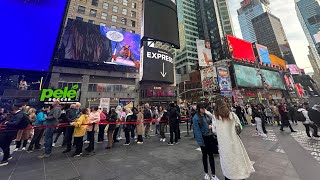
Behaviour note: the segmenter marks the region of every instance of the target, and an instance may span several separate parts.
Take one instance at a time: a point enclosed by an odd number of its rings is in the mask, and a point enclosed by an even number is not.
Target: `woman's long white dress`
[[[236,114],[232,112],[229,117],[229,120],[222,120],[221,117],[215,121],[215,124],[219,146],[220,161],[222,170],[224,176],[232,180],[245,179],[249,178],[250,174],[255,171],[243,144],[240,138],[237,134],[235,128],[236,123],[241,125],[240,121]]]

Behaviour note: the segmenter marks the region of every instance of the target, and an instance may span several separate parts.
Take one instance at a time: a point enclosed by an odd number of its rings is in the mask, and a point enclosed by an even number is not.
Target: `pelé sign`
[[[70,87],[65,87],[62,89],[43,89],[41,93],[40,100],[40,102],[46,102],[46,103],[55,101],[56,100],[60,100],[61,103],[70,103],[79,102],[80,92],[80,90],[78,84],[71,86],[71,89],[68,88]]]

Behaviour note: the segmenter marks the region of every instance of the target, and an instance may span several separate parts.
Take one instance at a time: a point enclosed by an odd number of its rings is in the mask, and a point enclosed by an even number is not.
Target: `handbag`
[[[235,120],[234,113],[232,113],[233,120],[235,121],[235,130],[238,136],[239,135],[240,135],[242,131],[241,125],[236,122]]]

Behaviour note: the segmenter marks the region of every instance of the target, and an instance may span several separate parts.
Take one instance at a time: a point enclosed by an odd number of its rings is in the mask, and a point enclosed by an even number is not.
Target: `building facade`
[[[219,11],[220,16],[220,20],[222,24],[223,31],[223,35],[226,36],[226,34],[234,35],[234,30],[232,20],[230,14],[230,12],[227,0],[217,0],[217,4]]]
[[[319,69],[320,65],[320,45],[314,37],[314,35],[318,34],[320,30],[320,1],[318,0],[295,0],[295,6],[298,18],[300,22],[306,36],[309,43],[309,52],[312,57],[311,59],[315,59],[313,67],[314,71],[318,71],[316,70]],[[313,62],[310,61],[312,65]]]
[[[99,25],[99,24],[105,26],[130,32],[140,34],[141,30],[141,18],[142,0],[71,0],[70,5],[68,11],[67,18],[75,19]]]
[[[270,4],[269,0],[244,0],[239,4],[241,4],[241,8],[237,10],[238,14],[238,18],[243,38],[245,40],[253,43],[257,41],[255,33],[253,27],[252,23],[252,19],[266,12],[270,13],[270,9],[269,4]]]
[[[253,28],[257,39],[257,43],[268,47],[270,54],[273,54],[287,61],[288,64],[296,64],[295,60],[286,36],[281,22],[280,19],[273,15],[267,12],[264,13],[252,19]]]

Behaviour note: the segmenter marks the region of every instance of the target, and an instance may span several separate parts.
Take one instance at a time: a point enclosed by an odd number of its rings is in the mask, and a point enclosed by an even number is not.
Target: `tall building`
[[[141,16],[142,0],[71,0],[67,16],[68,18],[75,19],[95,24],[102,25],[116,29],[119,29],[130,32],[140,34],[141,30]]]
[[[218,9],[219,9],[220,18],[222,25],[224,37],[227,34],[234,35],[234,30],[232,20],[230,14],[229,7],[227,1],[228,0],[217,0]]]
[[[178,16],[179,33],[180,39],[180,49],[175,51],[175,65],[177,74],[187,74],[192,71],[193,67],[198,63],[198,59],[196,45],[196,39],[198,39],[198,33],[197,20],[196,18],[197,16],[195,8],[195,0],[177,0]]]
[[[257,39],[257,43],[268,47],[270,54],[273,54],[285,60],[290,64],[296,64],[295,60],[292,53],[291,49],[286,36],[281,22],[280,19],[273,15],[267,12],[264,13],[252,19],[253,28]]]
[[[320,1],[318,0],[295,0],[295,6],[298,18],[300,22],[306,36],[309,43],[310,56],[311,54],[315,60],[315,65],[319,66],[317,68],[313,67],[315,71],[320,68],[320,44],[314,37],[314,35],[318,34],[320,30]]]
[[[255,33],[253,27],[252,23],[252,19],[266,12],[270,13],[270,9],[269,4],[270,4],[269,0],[244,0],[239,4],[241,4],[241,8],[237,10],[238,14],[238,18],[242,34],[244,40],[251,42],[255,42],[257,41]]]

